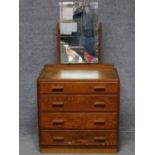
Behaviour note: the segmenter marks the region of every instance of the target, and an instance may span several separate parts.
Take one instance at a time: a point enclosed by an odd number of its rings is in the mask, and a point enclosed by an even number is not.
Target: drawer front
[[[60,130],[55,130],[49,131],[43,130],[45,131],[40,131],[40,145],[47,145],[64,146],[85,146],[102,146],[100,147],[109,146],[116,146],[117,144],[117,135],[116,131],[110,131],[92,130],[80,130],[82,131],[74,130],[75,131],[69,130],[62,131]]]
[[[117,127],[117,113],[47,113],[44,112],[40,113],[40,128],[43,129],[116,129]]]
[[[119,88],[119,84],[118,83],[114,83],[106,82],[108,83],[102,82],[91,82],[93,83],[87,82],[66,82],[60,83],[62,82],[55,83],[41,82],[43,83],[39,83],[39,93],[50,93],[54,94],[71,93],[94,93],[98,94],[109,93],[118,93]]]
[[[118,109],[118,96],[116,95],[90,95],[92,96],[86,95],[47,95],[40,95],[39,100],[39,105],[40,111],[48,111],[46,112],[55,111],[61,111],[59,112],[68,111],[110,111],[117,111]]]

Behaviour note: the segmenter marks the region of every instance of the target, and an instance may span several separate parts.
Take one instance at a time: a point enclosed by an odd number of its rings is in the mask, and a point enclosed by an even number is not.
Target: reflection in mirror
[[[99,63],[98,54],[98,2],[94,2],[90,1],[92,2],[61,2],[59,3],[60,11],[60,62],[61,64],[84,63]]]

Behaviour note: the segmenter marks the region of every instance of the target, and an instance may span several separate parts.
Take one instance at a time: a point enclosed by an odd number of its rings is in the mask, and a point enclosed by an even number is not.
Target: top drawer
[[[119,83],[115,82],[56,82],[40,82],[38,86],[39,93],[49,93],[53,94],[70,93],[94,93],[101,94],[118,93],[119,91]]]

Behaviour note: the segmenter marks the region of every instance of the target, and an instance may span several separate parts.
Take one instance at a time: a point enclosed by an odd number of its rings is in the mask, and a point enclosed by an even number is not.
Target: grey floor
[[[19,151],[20,155],[39,155],[42,153],[39,153],[38,144],[38,140],[37,131],[31,131],[31,132],[24,129],[21,129],[20,132],[20,149]],[[118,155],[134,155],[135,153],[135,137],[134,132],[121,132],[120,135],[120,149],[119,153],[115,154]],[[78,153],[77,153],[77,155],[82,155]],[[46,154],[45,154],[43,155],[48,155]],[[60,154],[59,154],[57,155],[62,155]],[[71,154],[69,155],[74,155],[72,154]],[[105,155],[107,155],[106,153]],[[108,155],[110,155],[109,153]]]

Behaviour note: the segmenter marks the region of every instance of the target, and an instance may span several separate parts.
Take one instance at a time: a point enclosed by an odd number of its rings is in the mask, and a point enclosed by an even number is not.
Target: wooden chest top
[[[41,73],[38,80],[39,82],[50,81],[48,82],[63,81],[100,81],[107,82],[105,81],[118,82],[119,80],[119,78],[116,70],[114,67],[114,65],[105,65],[101,64],[95,65],[91,64],[93,65],[45,65],[44,68]]]

